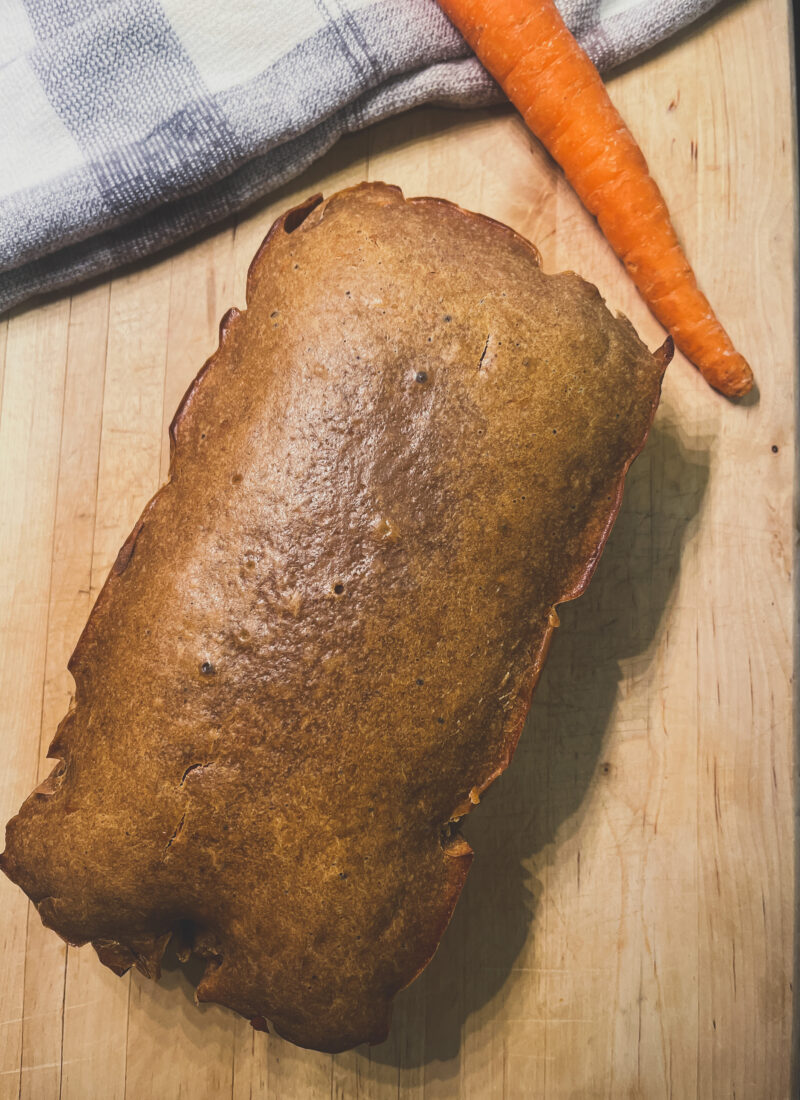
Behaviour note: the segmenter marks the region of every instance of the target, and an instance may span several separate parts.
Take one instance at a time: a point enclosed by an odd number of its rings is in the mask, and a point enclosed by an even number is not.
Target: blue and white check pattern
[[[419,104],[480,105],[498,101],[500,93],[433,0],[0,0],[0,313],[41,291],[64,287],[149,254],[237,210],[298,174],[343,134]],[[558,0],[568,24],[601,69],[607,69],[639,53],[712,7],[714,0]]]

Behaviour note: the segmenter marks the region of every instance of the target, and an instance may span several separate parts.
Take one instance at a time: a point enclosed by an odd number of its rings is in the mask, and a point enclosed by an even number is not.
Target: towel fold
[[[4,0],[0,53],[0,313],[42,291],[65,287],[152,253],[224,217],[297,175],[344,134],[423,103],[465,107],[501,102],[503,95],[432,0],[145,0]],[[600,69],[606,71],[657,43],[714,6],[713,0],[558,0],[568,25]]]

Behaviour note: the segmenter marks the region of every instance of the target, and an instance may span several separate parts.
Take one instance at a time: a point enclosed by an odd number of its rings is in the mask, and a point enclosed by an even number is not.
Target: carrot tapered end
[[[734,351],[724,357],[723,361],[716,361],[712,363],[697,363],[698,369],[708,383],[724,395],[733,398],[741,397],[751,392],[754,384],[754,377],[752,369],[742,355]]]

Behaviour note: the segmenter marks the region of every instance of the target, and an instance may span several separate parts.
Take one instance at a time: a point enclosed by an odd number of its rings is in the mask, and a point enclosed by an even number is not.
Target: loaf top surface
[[[507,227],[434,198],[405,200],[397,188],[372,183],[307,203],[277,220],[249,270],[246,312],[231,311],[222,322],[219,349],[202,370],[175,415],[170,480],[148,505],[117,559],[70,662],[77,694],[50,751],[61,762],[9,825],[2,867],[35,901],[44,922],[73,943],[92,941],[104,962],[121,972],[134,964],[152,975],[171,934],[208,961],[197,996],[225,1004],[301,1044],[332,1051],[386,1036],[392,997],[427,964],[446,926],[473,856],[454,823],[471,809],[514,752],[554,621],[553,607],[584,588],[618,509],[624,473],[643,443],[657,403],[664,360],[649,353],[626,320],[610,315],[597,290],[573,274],[544,275],[535,249]]]

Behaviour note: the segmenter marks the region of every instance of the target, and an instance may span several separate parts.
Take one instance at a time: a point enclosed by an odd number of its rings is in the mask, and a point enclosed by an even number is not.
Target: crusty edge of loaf
[[[18,812],[7,822],[6,831],[22,813],[31,800],[47,797],[56,789],[56,784],[69,762],[68,733],[76,708],[81,703],[81,684],[80,669],[83,653],[91,638],[94,613],[109,597],[110,588],[125,571],[134,554],[136,542],[156,501],[168,488],[173,478],[174,465],[184,426],[190,418],[192,406],[242,311],[232,306],[220,320],[218,346],[207,359],[184,393],[169,426],[170,462],[168,477],[147,503],[120,549],[98,594],[89,616],[68,661],[67,666],[75,681],[75,691],[69,710],[59,723],[48,749],[47,758],[55,761],[54,767],[24,801]],[[91,941],[101,961],[120,977],[133,966],[149,977],[159,977],[161,959],[169,938],[154,934],[146,944],[143,938],[140,950],[133,952],[129,945],[107,939]],[[317,194],[285,212],[275,220],[250,266],[248,281],[277,233],[294,218],[297,226],[322,200],[322,194]],[[53,931],[70,946],[82,946],[88,941],[67,935],[53,926],[50,916],[52,897],[31,898],[44,925]],[[17,882],[16,867],[7,848],[0,855],[0,868],[12,881]]]
[[[495,768],[474,792],[479,801],[462,803],[453,811],[451,820],[457,821],[471,813],[479,803],[482,795],[499,778],[511,763],[524,728],[541,670],[544,666],[558,620],[558,616],[550,616],[543,638],[537,650],[532,653],[522,691],[518,692],[504,730],[503,753]],[[627,473],[644,448],[656,415],[660,393],[653,402],[645,430],[635,450],[624,466],[616,485],[609,516],[596,541],[589,561],[567,586],[552,608],[577,598],[585,592],[599,563],[617,516],[620,512]],[[472,863],[473,851],[466,838],[460,837],[462,843],[453,855],[449,881],[449,913],[439,932],[435,946],[429,956],[403,988],[412,985],[434,957],[455,909]],[[671,360],[673,348],[672,339],[668,338],[654,354],[662,375]]]
[[[539,646],[531,655],[531,663],[523,680],[523,687],[516,697],[504,730],[503,753],[496,767],[476,790],[477,800],[460,804],[453,812],[451,820],[460,820],[474,810],[483,794],[509,767],[517,747],[530,709],[535,688],[547,657],[553,634],[558,622],[558,615],[551,615]],[[554,603],[552,611],[560,604],[574,600],[584,593],[596,569],[621,507],[626,479],[631,465],[642,451],[650,433],[660,399],[660,387],[653,401],[644,431],[638,444],[623,467],[617,482],[607,520],[596,539],[595,547],[586,564],[565,587],[565,591]],[[474,853],[465,838],[459,837],[462,843],[454,854],[449,882],[450,894],[449,914],[444,922],[433,950],[420,968],[402,988],[406,988],[418,977],[433,958],[453,913],[467,877]],[[664,344],[652,354],[662,377],[674,353],[674,345],[671,337],[667,337]]]

